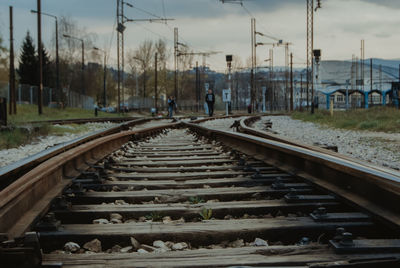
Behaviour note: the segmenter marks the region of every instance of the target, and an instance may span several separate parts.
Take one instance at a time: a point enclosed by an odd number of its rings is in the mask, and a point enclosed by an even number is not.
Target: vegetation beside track
[[[36,105],[17,105],[17,115],[8,115],[8,123],[9,127],[0,131],[0,150],[3,149],[15,148],[21,145],[27,144],[36,140],[39,136],[56,135],[63,135],[67,133],[78,133],[88,130],[85,125],[70,124],[68,125],[58,125],[54,126],[46,123],[26,124],[26,122],[69,119],[90,118],[95,118],[94,110],[88,110],[76,108],[68,108],[62,109],[43,107],[43,114],[39,116]],[[98,117],[107,118],[123,117],[128,115],[123,115],[115,113],[98,112]]]
[[[23,145],[28,144],[38,139],[38,137],[52,135],[56,136],[60,136],[64,135],[68,133],[78,133],[83,132],[88,130],[88,127],[85,125],[76,124],[60,125],[52,125],[44,123],[39,124],[27,125],[23,127],[19,126],[12,126],[6,129],[0,130],[0,150],[5,149],[15,148]]]
[[[323,110],[316,110],[314,114],[306,111],[302,112],[295,112],[291,115],[293,119],[316,123],[331,127],[343,129],[360,130],[379,131],[393,133],[400,133],[400,110],[389,107],[375,107],[368,109],[360,109],[345,111],[335,111],[332,117],[329,111]]]

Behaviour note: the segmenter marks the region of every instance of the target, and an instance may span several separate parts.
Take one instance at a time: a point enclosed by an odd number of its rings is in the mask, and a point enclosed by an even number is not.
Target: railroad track
[[[379,171],[326,154],[246,135],[213,130],[187,123],[177,123],[135,131],[122,132],[76,148],[67,155],[59,155],[55,161],[61,167],[54,167],[38,181],[37,185],[25,186],[39,171],[32,170],[18,185],[13,184],[0,193],[0,228],[9,238],[22,237],[1,244],[0,256],[17,267],[17,262],[37,263],[45,267],[219,267],[241,266],[298,267],[399,267],[400,252],[398,202],[399,175]],[[23,200],[30,199],[35,204],[34,209]],[[56,183],[52,174],[59,174]],[[38,169],[47,167],[45,162]],[[44,189],[43,183],[51,185]]]
[[[133,120],[140,119],[139,117],[133,117],[128,116],[124,117],[115,117],[103,118],[99,117],[91,118],[69,119],[50,120],[42,121],[35,121],[27,122],[27,124],[43,124],[43,123],[47,124],[51,124],[53,125],[58,124],[62,125],[67,124],[83,124],[96,122],[100,123],[105,122],[112,122],[119,123],[131,121]]]

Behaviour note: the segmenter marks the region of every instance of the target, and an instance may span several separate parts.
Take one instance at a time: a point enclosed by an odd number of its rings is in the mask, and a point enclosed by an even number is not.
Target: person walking
[[[211,89],[209,89],[207,95],[206,93],[205,100],[206,101],[208,108],[210,118],[212,116],[213,116],[214,109],[215,97],[215,96]]]
[[[176,104],[173,96],[169,96],[168,101],[168,117],[171,118],[173,117],[173,111],[175,107]]]

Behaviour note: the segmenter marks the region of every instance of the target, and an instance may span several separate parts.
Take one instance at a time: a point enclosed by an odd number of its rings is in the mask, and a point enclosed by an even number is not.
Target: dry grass
[[[313,115],[308,112],[294,112],[291,118],[311,122],[336,128],[345,129],[360,130],[379,131],[391,133],[400,133],[400,110],[389,107],[375,107],[368,109],[361,109],[345,111],[335,111],[333,116],[330,115],[329,111],[323,110],[317,110]]]

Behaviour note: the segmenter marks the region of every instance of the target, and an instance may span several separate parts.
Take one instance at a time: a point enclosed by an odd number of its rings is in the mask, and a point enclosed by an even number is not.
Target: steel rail
[[[165,129],[176,127],[179,123],[172,123],[164,125],[135,131],[125,131],[118,133],[109,135],[92,140],[53,157],[40,164],[4,189],[0,193],[0,233],[6,233],[9,238],[18,237],[25,233],[36,220],[46,212],[54,198],[60,195],[63,189],[72,183],[72,179],[76,177],[89,167],[90,164],[94,164],[109,154],[118,149],[125,143],[134,138],[138,138],[159,133]]]
[[[141,118],[122,123],[118,126],[88,134],[78,138],[59,144],[28,157],[15,162],[7,166],[0,168],[0,191],[6,187],[22,175],[48,159],[79,145],[100,137],[116,133],[122,130],[126,130],[130,127],[148,122],[149,121],[161,119],[166,119],[164,118]],[[200,123],[205,121],[231,117],[232,116],[216,117],[201,119]],[[60,120],[71,123],[73,120]],[[48,123],[53,121],[42,121],[41,123],[45,122]],[[58,122],[58,119],[52,122]],[[194,122],[199,122],[197,121],[191,121]]]
[[[7,166],[0,168],[0,191],[6,187],[16,179],[36,166],[50,158],[77,146],[97,138],[119,132],[119,131],[128,129],[133,126],[145,123],[153,119],[147,118],[142,119],[138,119],[131,121],[125,122],[117,126],[104,130],[99,131],[85,135],[76,139],[66,142],[60,144],[23,159],[13,163]]]
[[[191,121],[191,123],[196,123],[196,124],[208,121],[216,120],[221,119],[234,118],[248,116],[247,114],[235,114],[237,115],[232,115],[217,117],[207,117]]]
[[[377,170],[383,172],[396,176],[398,176],[399,172],[392,169],[387,168],[383,167],[345,155],[323,148],[317,146],[311,145],[306,144],[301,142],[292,140],[288,138],[285,138],[276,134],[264,131],[258,130],[250,126],[248,126],[256,121],[261,119],[261,116],[254,116],[240,120],[240,125],[238,129],[239,132],[252,135],[259,137],[268,139],[292,145],[297,146],[310,150],[330,155],[351,161]]]
[[[62,125],[65,124],[82,124],[94,122],[122,122],[126,122],[134,120],[139,119],[139,117],[114,117],[110,118],[90,118],[70,119],[51,120],[39,121],[32,121],[22,123],[24,124],[53,124],[51,125],[58,124]]]
[[[117,149],[132,138],[137,138],[158,133],[167,128],[180,127],[185,127],[204,136],[215,139],[231,147],[281,169],[291,174],[297,175],[316,185],[325,189],[370,213],[378,219],[390,224],[399,231],[400,219],[400,209],[397,205],[400,200],[400,173],[389,174],[346,159],[296,146],[245,134],[210,129],[191,123],[181,122],[135,131],[126,131],[99,138],[78,146],[54,157],[41,164],[10,185],[0,193],[0,232],[7,233],[10,238],[22,235],[41,216],[47,211],[52,199],[59,195],[71,182],[71,178],[75,177],[87,168]]]
[[[211,137],[231,147],[248,154],[267,163],[275,166],[289,173],[302,177],[314,185],[324,188],[337,196],[371,214],[379,220],[383,221],[398,231],[400,230],[400,208],[398,205],[400,201],[400,172],[388,172],[370,167],[354,161],[320,151],[316,151],[289,144],[258,137],[251,135],[218,130],[214,130],[194,124],[182,122],[182,124],[195,132],[205,136]]]

